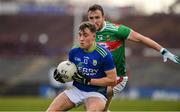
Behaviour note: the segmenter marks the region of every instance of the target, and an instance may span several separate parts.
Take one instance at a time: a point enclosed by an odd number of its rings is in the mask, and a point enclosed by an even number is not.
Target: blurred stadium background
[[[86,15],[89,6],[95,3],[101,4],[104,8],[107,20],[120,24],[124,24],[141,33],[142,34],[150,37],[174,53],[180,56],[180,0],[134,0],[99,0],[95,1],[91,0],[0,0],[0,81],[0,110],[6,110],[5,107],[9,110],[18,110],[18,108],[12,107],[8,108],[9,103],[3,103],[9,99],[19,96],[17,97],[21,99],[29,96],[37,98],[37,97],[50,99],[46,102],[50,103],[55,94],[50,81],[49,74],[51,74],[53,68],[60,62],[66,59],[67,54],[72,45],[76,42],[76,34],[78,25],[82,20],[87,20]],[[162,58],[160,54],[144,46],[135,43],[127,42],[126,49],[128,72],[130,79],[125,91],[114,97],[114,100],[123,99],[128,99],[128,101],[132,99],[164,100],[173,101],[178,102],[170,110],[180,110],[180,66],[171,62],[163,63]],[[65,86],[60,85],[60,92]],[[44,100],[38,104],[41,105]],[[47,104],[44,109],[48,106]],[[27,109],[26,105],[24,108]]]

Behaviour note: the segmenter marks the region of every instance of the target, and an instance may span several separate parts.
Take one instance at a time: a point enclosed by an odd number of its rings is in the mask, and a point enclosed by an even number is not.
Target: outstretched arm
[[[142,43],[147,46],[154,49],[159,52],[160,52],[160,51],[163,47],[153,40],[145,36],[141,35],[141,34],[136,32],[132,30],[130,35],[128,39],[129,40],[134,42],[138,42]]]
[[[149,47],[154,49],[162,54],[164,61],[164,62],[168,61],[166,60],[169,59],[176,63],[180,63],[178,56],[175,55],[170,52],[166,49],[164,48],[159,44],[153,40],[147,37],[142,35],[139,33],[132,30],[130,35],[128,39],[129,40],[135,42],[143,43],[145,45]]]

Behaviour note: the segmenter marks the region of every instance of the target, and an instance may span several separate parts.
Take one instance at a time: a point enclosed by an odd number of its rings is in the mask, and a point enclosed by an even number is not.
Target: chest
[[[87,68],[91,69],[92,68],[93,69],[100,68],[102,64],[101,61],[102,63],[101,57],[95,53],[90,53],[78,52],[80,53],[76,53],[76,56],[75,54],[73,61],[74,59],[74,63],[76,63],[77,67],[85,68],[89,69]]]
[[[102,62],[100,57],[97,55],[95,54],[97,53],[86,53],[80,52],[82,53],[78,52],[80,53],[76,53],[76,55],[75,55],[73,60],[77,67],[79,71],[85,75],[92,76],[94,76],[92,77],[96,76],[97,73],[101,71],[102,63],[100,62]]]
[[[109,42],[118,40],[117,35],[113,32],[106,31],[104,32],[97,32],[96,35],[96,42]]]

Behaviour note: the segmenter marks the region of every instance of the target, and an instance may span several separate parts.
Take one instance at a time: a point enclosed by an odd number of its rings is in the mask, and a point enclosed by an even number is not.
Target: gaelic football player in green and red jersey
[[[122,91],[125,86],[127,81],[128,81],[128,77],[126,75],[126,69],[125,50],[125,41],[128,40],[143,44],[151,48],[156,50],[156,51],[161,53],[165,62],[169,59],[176,63],[179,63],[179,58],[175,55],[170,52],[166,49],[164,48],[156,42],[149,38],[145,36],[144,36],[128,27],[124,25],[116,26],[116,25],[109,22],[105,21],[105,18],[103,8],[99,5],[95,4],[95,5],[90,6],[88,10],[88,20],[93,23],[96,27],[97,31],[96,34],[96,42],[97,42],[101,45],[109,49],[113,55],[114,60],[115,62],[117,73],[118,78],[117,81],[118,82],[116,86],[114,87],[109,87],[108,92],[108,99],[105,110],[106,112],[108,109],[109,104],[114,92],[114,94],[119,92]]]

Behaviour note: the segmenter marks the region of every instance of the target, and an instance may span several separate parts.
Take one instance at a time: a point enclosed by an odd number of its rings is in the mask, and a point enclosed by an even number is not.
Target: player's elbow
[[[106,70],[107,77],[107,81],[109,85],[107,86],[115,86],[116,84],[116,69],[114,67],[114,69],[107,71]]]

